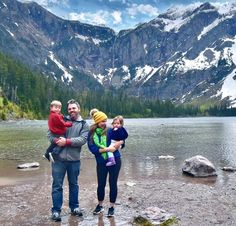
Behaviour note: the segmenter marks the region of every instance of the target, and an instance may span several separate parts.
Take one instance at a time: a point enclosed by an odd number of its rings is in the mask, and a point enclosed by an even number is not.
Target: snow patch
[[[6,30],[13,38],[15,36],[10,30],[6,29]]]
[[[92,40],[95,45],[99,45],[102,41],[102,40],[94,38],[88,37],[89,36],[85,36],[78,34],[77,35],[76,33],[75,38],[78,38],[84,41],[88,41]]]
[[[217,94],[217,96],[221,95],[221,99],[223,99],[229,97],[229,100],[232,101],[231,104],[232,107],[236,107],[236,80],[234,79],[236,76],[236,69],[234,69],[231,74],[228,75],[225,79],[221,88],[221,89]],[[231,48],[232,58],[233,63],[236,65],[236,35],[234,39],[234,44]]]
[[[221,52],[217,51],[216,51],[212,48],[206,48],[205,50],[200,53],[198,57],[192,60],[190,60],[185,57],[183,57],[181,61],[178,62],[177,67],[178,71],[184,73],[190,70],[201,70],[212,67],[213,65],[217,65],[219,60],[221,56]],[[203,53],[207,50],[211,50],[214,54],[214,58],[212,61],[208,61],[207,57]]]
[[[168,32],[172,30],[174,30],[174,32],[178,32],[179,29],[185,24],[189,22],[194,15],[193,15],[189,17],[185,17],[186,13],[193,11],[202,4],[199,2],[196,3],[190,4],[186,6],[182,5],[177,6],[172,8],[167,11],[167,16],[168,14],[169,19],[165,18],[161,18],[165,25],[164,30],[164,31]]]
[[[93,74],[95,73],[92,74],[95,79],[101,84],[103,85],[103,81],[105,77],[105,75],[99,74]]]
[[[124,65],[122,67],[123,70],[126,74],[127,75],[122,78],[123,82],[128,80],[132,77],[131,76],[128,66]]]
[[[197,38],[198,38],[199,41],[202,37],[203,36],[209,32],[209,31],[218,26],[218,24],[219,24],[225,20],[226,20],[233,17],[233,15],[228,15],[230,16],[225,16],[221,18],[218,18],[210,24],[208,26],[204,27],[203,31],[201,33]]]
[[[144,44],[144,47],[143,45],[145,53],[147,54],[148,52],[147,48],[147,44]]]
[[[212,3],[213,6],[217,8],[219,14],[223,15],[227,15],[232,14],[236,12],[236,4],[234,3],[225,2],[227,3],[221,3],[217,2],[219,3]]]
[[[137,82],[142,81],[144,82],[142,83],[144,83],[149,80],[152,76],[158,69],[159,68],[155,68],[148,65],[143,66],[145,67],[136,67],[136,75],[134,79],[133,80]]]
[[[73,76],[69,73],[68,72],[66,68],[56,59],[53,53],[54,52],[49,51],[50,55],[49,53],[49,58],[61,69],[64,73],[61,77],[62,82],[66,82],[64,80],[65,77],[68,81],[68,83],[72,82],[72,80]]]

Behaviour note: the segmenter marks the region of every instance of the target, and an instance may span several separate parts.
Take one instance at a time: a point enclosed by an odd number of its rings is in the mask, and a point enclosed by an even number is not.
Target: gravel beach
[[[109,219],[105,216],[108,206],[108,198],[106,195],[104,216],[93,216],[92,211],[96,204],[96,180],[93,178],[84,178],[82,172],[80,178],[80,205],[84,214],[83,218],[77,218],[70,215],[68,204],[68,187],[66,182],[64,192],[64,201],[62,213],[62,223],[57,223],[50,221],[51,193],[51,185],[50,166],[43,173],[16,183],[9,178],[1,178],[0,189],[0,225],[6,226],[17,225],[78,225],[93,226],[112,225],[110,226],[132,225],[133,218],[141,215],[146,208],[151,207],[158,207],[164,210],[178,219],[178,225],[187,226],[191,225],[196,226],[219,225],[230,226],[236,225],[236,193],[234,181],[235,173],[225,172],[228,180],[224,182],[224,186],[215,182],[221,179],[216,177],[208,178],[192,178],[182,175],[180,180],[173,179],[153,178],[148,177],[130,181],[124,180],[122,174],[119,181],[119,193],[116,208],[115,218]],[[108,187],[106,193],[108,195]]]

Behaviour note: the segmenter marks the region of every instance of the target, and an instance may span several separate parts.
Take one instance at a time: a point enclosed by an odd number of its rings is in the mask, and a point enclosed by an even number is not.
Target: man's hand
[[[66,138],[62,137],[59,137],[58,142],[57,140],[56,144],[61,147],[66,145]]]

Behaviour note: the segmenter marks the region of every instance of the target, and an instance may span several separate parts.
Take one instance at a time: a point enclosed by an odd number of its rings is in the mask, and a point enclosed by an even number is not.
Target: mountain
[[[113,89],[123,89],[130,95],[151,99],[171,100],[177,103],[202,102],[218,102],[222,100],[228,100],[231,106],[236,106],[236,4],[230,4],[218,6],[207,3],[190,5],[185,8],[172,8],[151,21],[140,25],[134,29],[120,31],[117,35],[111,28],[88,25],[75,21],[64,20],[47,11],[36,3],[21,3],[15,0],[0,0],[0,51],[12,56],[34,69],[38,70],[48,76],[52,76],[56,79],[64,82],[78,90]]]

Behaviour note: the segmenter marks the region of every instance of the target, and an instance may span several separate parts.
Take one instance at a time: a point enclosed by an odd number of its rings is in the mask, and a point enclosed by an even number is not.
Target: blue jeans
[[[56,211],[60,213],[63,201],[63,183],[66,172],[67,174],[68,181],[69,187],[69,206],[71,210],[73,210],[78,207],[79,207],[79,200],[78,202],[79,191],[78,178],[80,171],[80,161],[72,161],[74,162],[66,161],[55,161],[55,163],[52,163],[52,175],[53,179],[52,188],[52,199],[53,203],[52,212]]]

